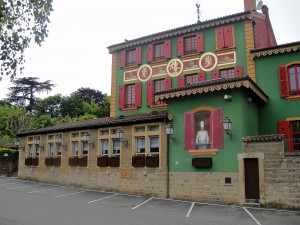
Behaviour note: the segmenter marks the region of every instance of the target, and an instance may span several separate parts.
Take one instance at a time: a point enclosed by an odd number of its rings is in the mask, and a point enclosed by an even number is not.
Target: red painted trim
[[[206,78],[205,72],[198,72],[198,82],[203,82],[207,79]]]
[[[138,65],[142,63],[142,48],[141,47],[137,47],[136,50],[136,64]]]
[[[166,40],[165,43],[165,57],[166,59],[171,58],[171,40]]]
[[[148,62],[152,62],[153,60],[153,44],[151,44],[147,46],[147,60]]]
[[[197,33],[196,37],[197,43],[197,52],[204,52],[204,34],[202,33]]]
[[[121,51],[120,54],[120,66],[121,68],[125,67],[125,58],[126,52],[125,51]]]
[[[287,74],[287,68],[284,66],[279,66],[278,70],[279,72],[279,79],[280,91],[280,95],[281,97],[285,97],[289,96],[289,82]]]
[[[182,56],[184,54],[183,41],[183,37],[181,37],[177,39],[177,54],[178,56]]]
[[[142,103],[142,87],[141,83],[137,82],[139,83],[135,83],[135,90],[136,94],[135,99],[135,103],[136,107],[141,107]]]
[[[195,127],[194,124],[194,120],[193,113],[189,112],[185,112],[184,115],[184,149],[186,150],[190,150],[194,149],[194,141],[195,137],[194,132]]]
[[[147,80],[147,105],[149,106],[153,105],[154,100],[153,95],[153,80],[149,80],[148,82]]]

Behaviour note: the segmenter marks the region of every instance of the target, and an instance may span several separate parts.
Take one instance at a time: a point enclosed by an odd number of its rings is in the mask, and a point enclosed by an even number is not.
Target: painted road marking
[[[18,183],[19,182],[11,182],[9,183],[4,183],[0,184],[1,185],[6,185]]]
[[[73,195],[83,193],[87,191],[79,191],[81,192],[77,192],[63,195],[55,196],[55,198],[63,197]]]
[[[133,210],[143,205],[153,199],[154,198],[149,198],[149,199],[136,206],[132,208]]]
[[[189,217],[192,210],[195,204],[196,203],[192,203],[190,208],[186,215],[187,219]]]
[[[262,225],[261,224],[249,211],[244,207],[242,207],[249,215],[258,225]]]
[[[57,188],[53,188],[40,190],[28,192],[26,193],[32,194],[30,193],[35,193],[39,192],[48,191],[56,189],[59,189],[59,187]]]
[[[113,197],[117,195],[119,195],[119,193],[112,195],[99,199],[88,202],[89,204],[92,203],[103,200],[109,198]]]
[[[10,190],[15,189],[28,187],[32,187],[30,186],[21,186],[17,187],[6,188],[4,188]]]

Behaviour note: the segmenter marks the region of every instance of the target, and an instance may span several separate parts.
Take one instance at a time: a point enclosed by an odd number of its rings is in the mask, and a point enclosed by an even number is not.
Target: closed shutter
[[[165,43],[164,48],[165,46],[165,59],[171,58],[171,40],[166,40]]]
[[[203,33],[197,33],[196,37],[197,43],[197,52],[204,52],[204,37]]]
[[[222,108],[218,108],[211,112],[211,121],[212,129],[211,136],[212,148],[219,149],[223,148],[223,133],[222,114]]]
[[[178,87],[184,87],[185,85],[185,75],[182,75],[178,76]]]
[[[172,87],[172,78],[171,77],[167,77],[166,79],[165,77],[165,90],[170,90]]]
[[[233,47],[233,26],[227,26],[225,27],[224,28],[224,47]]]
[[[220,70],[213,70],[212,73],[212,79],[216,79],[220,78]]]
[[[147,46],[147,60],[148,62],[152,62],[153,60],[153,44],[151,44]]]
[[[235,72],[235,77],[238,77],[243,75],[243,67],[242,66],[238,66],[234,68]]]
[[[224,31],[223,27],[219,27],[221,28],[217,28],[217,49],[221,49],[224,48]]]
[[[206,79],[205,72],[198,72],[198,82],[204,82]]]
[[[293,150],[292,149],[291,147],[292,145],[292,141],[290,133],[289,125],[289,121],[281,121],[277,122],[277,124],[278,134],[282,134],[285,135],[286,139],[287,149],[288,152]]]
[[[184,55],[183,39],[183,38],[184,37],[181,37],[177,39],[177,55],[180,56]]]
[[[125,87],[124,85],[120,85],[119,88],[119,109],[123,109],[124,108],[125,100]]]
[[[142,103],[142,87],[141,83],[135,83],[135,93],[136,91],[135,96],[135,103],[136,107],[141,107]]]
[[[147,105],[149,106],[153,105],[154,100],[153,97],[154,99],[153,94],[153,82],[152,80],[148,80],[147,83]]]
[[[194,149],[194,145],[195,141],[194,142],[195,137],[194,132],[195,128],[194,123],[193,113],[189,112],[185,112],[184,115],[184,149],[186,150],[190,150]]]
[[[125,58],[126,52],[125,51],[121,51],[120,54],[120,66],[121,68],[125,67]]]
[[[279,79],[280,91],[280,95],[281,97],[285,97],[289,96],[289,83],[287,74],[287,70],[285,66],[279,66]]]
[[[141,47],[137,47],[136,50],[136,65],[138,65],[142,63],[142,48]]]

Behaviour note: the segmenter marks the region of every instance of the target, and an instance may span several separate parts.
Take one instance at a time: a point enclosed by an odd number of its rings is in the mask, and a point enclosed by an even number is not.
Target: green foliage
[[[19,152],[16,150],[11,149],[7,148],[0,148],[0,162],[9,162],[14,161],[18,159]]]
[[[50,126],[53,126],[55,124],[53,120],[50,115],[41,115],[41,116],[37,118],[37,119],[32,122],[31,128],[38,129],[38,128],[42,128]]]
[[[81,116],[77,119],[80,121],[88,119],[94,119],[95,117],[95,115],[91,114],[85,114]]]
[[[62,116],[78,117],[84,114],[83,103],[83,101],[80,94],[75,92],[68,97],[63,97],[61,104],[61,112]]]
[[[28,48],[32,39],[39,45],[43,42],[48,35],[48,23],[50,22],[49,17],[52,10],[52,0],[0,0],[0,44],[0,61],[1,75],[8,75],[12,80],[16,75],[19,68],[22,73],[24,66],[24,50]]]
[[[47,97],[43,99],[39,99],[37,100],[34,108],[35,108],[37,116],[38,115],[49,114],[52,118],[57,117],[60,115],[60,106],[62,102],[63,97],[59,94],[56,95]]]

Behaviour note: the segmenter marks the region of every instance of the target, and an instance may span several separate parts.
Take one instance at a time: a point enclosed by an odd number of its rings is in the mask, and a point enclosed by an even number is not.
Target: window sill
[[[218,49],[215,50],[216,53],[220,53],[225,52],[237,50],[236,49],[235,45],[234,47],[230,47],[226,48]]]
[[[300,95],[291,95],[293,96],[289,96],[285,98],[288,102],[289,101],[300,100]]]
[[[182,59],[186,58],[199,57],[200,53],[192,53],[190,54],[186,54],[181,56]]]
[[[137,107],[133,107],[131,108],[126,108],[122,109],[123,112],[136,111],[137,111]]]
[[[151,109],[156,108],[167,108],[168,105],[166,104],[160,104],[156,105],[151,105],[150,107]]]
[[[138,67],[138,65],[133,65],[131,66],[126,66],[122,68],[125,70],[131,70]]]
[[[159,60],[158,60],[150,62],[152,65],[161,64],[166,63],[168,59],[161,59]]]
[[[217,149],[200,149],[196,150],[189,150],[189,152],[190,156],[194,156],[205,155],[211,155],[216,156],[218,151]]]

